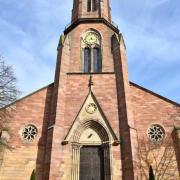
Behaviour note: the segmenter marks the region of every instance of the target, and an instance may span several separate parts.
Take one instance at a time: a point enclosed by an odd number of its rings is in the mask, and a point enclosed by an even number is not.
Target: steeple
[[[103,18],[111,22],[111,16],[110,9],[109,0],[74,0],[73,4],[72,17],[72,22],[74,22],[79,19],[86,18]]]

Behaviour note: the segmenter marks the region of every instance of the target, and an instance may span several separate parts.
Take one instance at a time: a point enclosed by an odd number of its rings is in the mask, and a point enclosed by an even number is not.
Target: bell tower
[[[109,20],[107,21],[111,21],[111,16],[110,9],[109,0],[74,0],[72,14],[72,22],[79,20],[77,19],[88,18],[103,18]]]
[[[137,138],[134,121],[130,92],[130,86],[128,76],[128,71],[126,57],[126,49],[123,37],[118,28],[112,21],[110,11],[109,0],[74,0],[71,23],[66,27],[64,32],[61,36],[57,50],[57,60],[51,109],[50,121],[48,125],[47,141],[44,164],[44,171],[43,180],[54,180],[58,179],[65,180],[85,180],[82,178],[102,180],[102,176],[106,180],[134,180],[138,176],[137,167]],[[91,152],[97,153],[101,150],[101,157],[99,157],[98,164],[87,164],[91,161],[86,160],[87,154],[93,159],[97,159],[98,154],[92,154]],[[90,172],[98,169],[102,171],[95,174]],[[86,168],[90,167],[91,171]]]

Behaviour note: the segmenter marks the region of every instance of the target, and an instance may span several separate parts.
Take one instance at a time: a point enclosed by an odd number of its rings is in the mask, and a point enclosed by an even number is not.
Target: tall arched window
[[[93,47],[93,72],[101,72],[102,70],[102,65],[100,52],[100,48],[99,47],[95,47],[94,49]]]
[[[95,31],[91,30],[88,30],[83,34],[81,39],[82,39],[81,43],[82,53],[82,63],[83,67],[82,68],[84,73],[98,73],[102,72],[102,61],[101,44],[101,37],[99,33]]]
[[[98,4],[98,0],[87,0],[87,10],[88,12],[92,11],[94,11],[92,12],[97,11]]]
[[[102,72],[102,67],[101,52],[99,47],[97,47],[91,48],[87,47],[85,48],[84,49],[84,72],[87,73],[92,73],[90,72],[98,73]]]
[[[91,72],[91,49],[86,47],[84,50],[84,72],[87,73]]]
[[[87,11],[90,12],[91,10],[91,0],[87,0]]]
[[[97,9],[97,0],[92,0],[92,11],[96,11]]]

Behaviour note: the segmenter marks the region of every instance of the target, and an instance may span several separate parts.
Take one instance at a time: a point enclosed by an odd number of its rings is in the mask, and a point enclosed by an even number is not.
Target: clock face
[[[96,44],[97,42],[97,35],[96,34],[91,32],[92,33],[88,33],[85,38],[85,43],[89,44],[90,45]]]
[[[89,103],[86,107],[86,111],[91,114],[92,114],[97,110],[97,106],[93,103]]]

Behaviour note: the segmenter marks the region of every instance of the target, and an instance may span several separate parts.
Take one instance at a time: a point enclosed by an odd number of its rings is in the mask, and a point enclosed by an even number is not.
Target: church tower
[[[180,104],[172,101],[140,86],[132,82],[129,82],[126,54],[126,47],[121,33],[111,18],[109,0],[74,0],[71,23],[65,28],[64,32],[60,37],[59,43],[57,49],[57,61],[54,82],[51,84],[7,106],[0,109],[0,124],[5,123],[0,128],[0,180],[25,180],[32,179],[35,175],[37,180],[139,180],[148,179],[149,174],[149,170],[153,171],[156,177],[162,177],[162,179],[179,179],[180,167]]]
[[[103,18],[109,20],[107,21],[111,21],[111,16],[110,9],[109,0],[102,0],[104,1],[98,0],[89,0],[85,1],[81,0],[74,0],[72,14],[72,22],[73,22],[80,19],[85,18]]]
[[[118,27],[112,22],[110,10],[109,0],[74,0],[71,24],[65,30],[59,41],[54,87],[50,119],[48,126],[47,140],[44,165],[44,174],[42,179],[60,180],[84,180],[88,179],[101,180],[133,180],[137,175],[137,139],[134,124],[134,120],[130,96],[130,89],[127,66],[126,55],[126,49],[122,35],[119,31]]]

